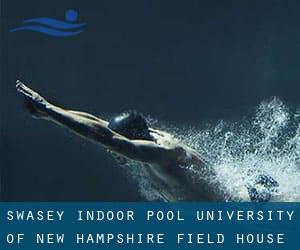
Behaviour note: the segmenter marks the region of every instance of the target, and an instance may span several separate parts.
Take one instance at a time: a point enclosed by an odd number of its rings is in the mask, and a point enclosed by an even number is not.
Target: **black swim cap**
[[[153,140],[153,139],[149,132],[148,128],[149,128],[147,119],[146,119],[144,115],[138,112],[134,111],[130,111],[128,112],[124,112],[110,120],[108,127],[112,130],[130,139],[134,139]]]

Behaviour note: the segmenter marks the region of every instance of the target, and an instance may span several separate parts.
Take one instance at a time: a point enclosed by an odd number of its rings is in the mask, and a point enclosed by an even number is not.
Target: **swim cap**
[[[144,115],[138,112],[134,111],[130,111],[128,112],[124,112],[122,113],[110,120],[108,127],[112,130],[130,139],[134,139],[153,140],[153,139],[149,132],[148,128],[149,128],[147,119],[146,119]]]

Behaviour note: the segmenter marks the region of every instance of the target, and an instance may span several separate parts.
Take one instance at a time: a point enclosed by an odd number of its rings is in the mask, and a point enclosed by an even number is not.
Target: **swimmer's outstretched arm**
[[[169,158],[173,156],[173,150],[160,146],[153,142],[142,140],[130,140],[123,136],[116,133],[108,128],[108,122],[90,114],[82,112],[63,109],[50,103],[44,98],[19,81],[17,81],[16,90],[25,97],[26,101],[30,104],[32,109],[37,113],[37,117],[53,121],[68,128],[83,137],[91,140],[100,143],[111,150],[121,154],[131,159],[149,163],[154,163],[161,164],[170,160]]]

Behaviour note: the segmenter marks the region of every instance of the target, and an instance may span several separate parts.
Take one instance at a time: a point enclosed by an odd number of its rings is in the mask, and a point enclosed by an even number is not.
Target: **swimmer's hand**
[[[35,117],[37,118],[46,117],[47,115],[45,111],[47,107],[49,104],[44,98],[34,91],[28,87],[19,80],[17,80],[16,83],[16,89],[25,99],[25,103],[26,107],[31,114]]]

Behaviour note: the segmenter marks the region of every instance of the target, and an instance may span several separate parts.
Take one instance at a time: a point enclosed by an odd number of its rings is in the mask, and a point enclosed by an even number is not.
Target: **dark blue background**
[[[103,149],[70,134],[66,131],[46,122],[31,119],[23,109],[22,102],[13,89],[18,77],[55,103],[69,108],[87,111],[107,118],[123,110],[136,109],[175,126],[199,125],[203,121],[234,118],[238,119],[252,110],[263,100],[274,95],[293,105],[299,105],[300,50],[299,1],[266,0],[224,1],[150,1],[146,0],[126,1],[69,1],[65,0],[33,1],[2,0],[1,5],[1,184],[1,200],[140,200],[136,185]],[[78,36],[66,38],[55,38],[32,32],[9,33],[8,30],[17,26],[25,19],[42,16],[63,19],[66,9],[78,10],[78,21],[87,23],[85,31]]]

